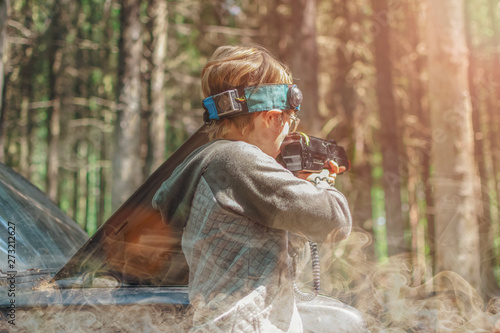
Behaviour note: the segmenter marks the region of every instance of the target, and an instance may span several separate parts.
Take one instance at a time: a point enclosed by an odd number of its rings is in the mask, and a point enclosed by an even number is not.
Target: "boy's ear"
[[[280,110],[271,110],[263,112],[263,119],[267,127],[275,126],[277,125],[281,125],[281,121],[282,111]]]

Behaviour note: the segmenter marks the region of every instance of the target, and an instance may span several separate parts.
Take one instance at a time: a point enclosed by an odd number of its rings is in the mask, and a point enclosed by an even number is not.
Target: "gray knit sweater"
[[[350,234],[351,220],[346,198],[334,187],[318,188],[306,181],[296,177],[257,147],[241,141],[215,140],[197,149],[177,168],[169,179],[163,183],[153,199],[153,207],[160,210],[163,220],[174,227],[183,228],[182,247],[190,270],[189,281],[189,297],[194,308],[193,331],[224,332],[302,332],[302,325],[294,299],[288,265],[287,232],[302,235],[315,242],[323,242],[329,235],[338,241]]]

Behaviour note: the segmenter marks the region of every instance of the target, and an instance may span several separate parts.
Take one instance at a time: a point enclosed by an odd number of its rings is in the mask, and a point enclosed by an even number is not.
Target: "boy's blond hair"
[[[263,84],[292,84],[293,79],[289,68],[272,55],[265,48],[258,46],[252,45],[250,46],[224,46],[217,48],[207,65],[203,68],[201,77],[202,85],[202,91],[205,98],[225,91],[239,87],[245,87]],[[248,125],[250,132],[253,128],[253,119],[259,113],[251,113],[212,121],[207,130],[210,140],[217,138],[224,138],[231,123],[239,129],[243,131]]]

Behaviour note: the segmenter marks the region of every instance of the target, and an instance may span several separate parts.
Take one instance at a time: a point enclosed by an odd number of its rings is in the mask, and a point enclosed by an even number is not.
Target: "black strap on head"
[[[203,117],[203,121],[207,124],[211,122],[211,119],[209,119],[209,115],[210,116],[208,111],[204,105],[205,112],[204,110]]]
[[[239,98],[244,100],[238,100],[238,101],[241,105],[243,110],[242,114],[248,114],[249,112],[247,104],[247,101],[245,93],[244,87],[240,86],[239,85],[236,89],[238,93]]]

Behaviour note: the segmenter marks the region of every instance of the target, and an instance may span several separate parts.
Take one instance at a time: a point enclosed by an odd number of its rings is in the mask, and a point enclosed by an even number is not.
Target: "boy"
[[[183,228],[182,248],[189,266],[189,297],[194,310],[193,331],[250,332],[303,332],[302,324],[294,298],[288,253],[288,232],[301,235],[314,242],[321,242],[328,238],[338,241],[348,237],[351,227],[351,218],[346,198],[332,186],[337,172],[343,171],[333,166],[334,174],[325,169],[320,173],[297,177],[276,162],[283,138],[295,129],[298,122],[296,116],[302,96],[297,87],[293,85],[290,71],[266,50],[255,46],[226,46],[218,48],[202,72],[202,88],[204,96],[205,118],[212,141],[194,151],[161,186],[153,200],[153,206],[160,210],[164,221],[174,227]],[[315,184],[308,182],[319,177],[320,181]]]

